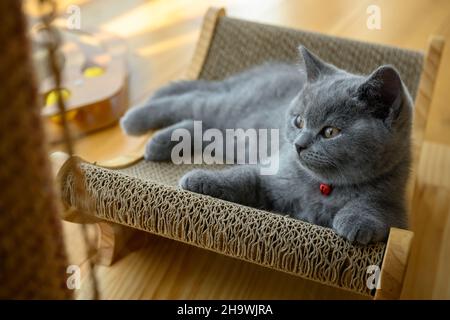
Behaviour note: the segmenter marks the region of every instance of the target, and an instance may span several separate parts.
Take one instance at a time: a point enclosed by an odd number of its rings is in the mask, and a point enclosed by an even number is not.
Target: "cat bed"
[[[186,172],[198,166],[144,161],[141,153],[121,157],[103,165],[88,163],[77,157],[71,157],[60,169],[58,175],[63,202],[72,212],[77,210],[105,221],[117,223],[210,250],[298,276],[365,295],[373,295],[375,290],[367,285],[369,276],[378,269],[381,278],[376,295],[380,298],[399,298],[412,234],[405,230],[392,228],[387,244],[380,243],[363,246],[351,243],[338,236],[333,230],[303,222],[289,217],[244,206],[183,190],[176,186],[179,178]],[[352,72],[366,74],[382,64],[392,64],[397,68],[413,96],[420,95],[419,84],[423,65],[427,68],[428,59],[420,52],[332,37],[314,33],[260,24],[226,17],[223,9],[209,9],[205,17],[199,41],[190,67],[187,74],[188,78],[211,80],[220,79],[255,65],[271,60],[296,62],[298,45],[302,44],[327,61]],[[427,114],[429,100],[422,99],[420,106],[416,103],[416,120],[415,134],[423,131]],[[78,165],[84,175],[84,187],[87,192],[77,192],[74,169]]]

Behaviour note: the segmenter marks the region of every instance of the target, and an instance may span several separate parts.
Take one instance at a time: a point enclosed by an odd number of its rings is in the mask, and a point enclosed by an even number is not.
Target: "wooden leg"
[[[385,299],[394,300],[399,299],[403,288],[403,284],[409,257],[410,249],[413,236],[413,232],[406,230],[394,228],[391,228],[382,265],[379,282],[379,288],[376,290],[375,299],[380,300],[387,300]]]
[[[98,230],[97,252],[95,258],[95,263],[101,265],[110,266],[121,257],[134,250],[137,249],[136,244],[142,244],[143,241],[134,241],[131,244],[131,240],[144,236],[142,232],[138,230],[117,224],[108,222],[97,222]]]

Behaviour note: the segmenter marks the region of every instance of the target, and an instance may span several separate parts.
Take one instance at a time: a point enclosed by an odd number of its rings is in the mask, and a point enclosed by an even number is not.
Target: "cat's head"
[[[301,58],[301,72],[306,76],[306,84],[292,102],[287,115],[287,138],[295,154],[294,158],[305,170],[318,179],[331,184],[351,184],[360,183],[381,175],[402,162],[409,167],[410,137],[412,110],[411,99],[396,70],[391,66],[381,66],[367,76],[351,74],[324,62],[305,48],[299,47]]]

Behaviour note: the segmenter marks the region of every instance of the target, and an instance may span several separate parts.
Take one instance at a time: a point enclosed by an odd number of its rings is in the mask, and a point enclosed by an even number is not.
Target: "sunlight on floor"
[[[163,53],[167,51],[186,44],[194,42],[197,38],[199,33],[196,29],[195,31],[184,34],[164,40],[152,45],[147,46],[137,50],[137,53],[142,56],[149,56]]]
[[[160,3],[163,1],[152,1],[141,5],[115,18],[101,26],[101,28],[107,31],[112,32],[124,37],[128,37],[135,36],[144,32],[150,32],[168,27],[179,22],[180,20],[191,19],[202,15],[205,10],[205,6],[192,6],[192,1],[184,0],[177,0],[175,1]]]

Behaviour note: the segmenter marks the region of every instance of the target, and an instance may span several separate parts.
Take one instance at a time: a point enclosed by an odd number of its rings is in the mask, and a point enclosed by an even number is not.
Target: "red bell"
[[[331,186],[327,184],[321,183],[320,186],[320,190],[323,195],[328,196],[331,192],[332,191],[332,187]]]

